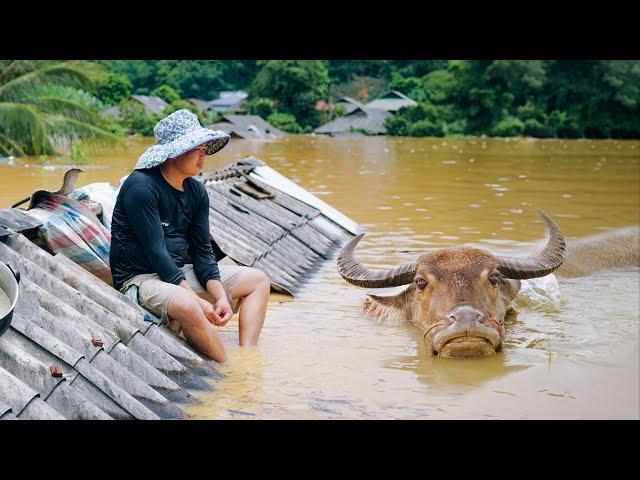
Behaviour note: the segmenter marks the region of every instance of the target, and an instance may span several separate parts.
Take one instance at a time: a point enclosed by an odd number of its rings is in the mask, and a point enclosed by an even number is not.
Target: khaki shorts
[[[177,285],[161,281],[158,275],[154,274],[143,274],[132,277],[124,283],[120,291],[124,293],[134,285],[138,287],[137,303],[161,319],[161,323],[167,323],[173,332],[178,332],[180,328],[179,322],[168,317],[168,305],[177,288],[183,288]],[[222,284],[230,304],[236,312],[238,304],[233,305],[232,290],[240,276],[248,267],[225,264],[218,264]],[[194,271],[192,264],[186,264],[181,268],[185,275],[185,280],[198,295],[210,301],[213,300],[208,293],[201,285]]]

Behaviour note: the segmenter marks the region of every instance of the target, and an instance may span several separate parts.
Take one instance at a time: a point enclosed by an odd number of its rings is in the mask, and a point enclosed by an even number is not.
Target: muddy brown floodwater
[[[381,325],[363,316],[359,304],[367,291],[347,284],[339,277],[333,257],[293,302],[273,295],[258,348],[237,348],[237,318],[221,331],[232,360],[221,368],[227,377],[215,383],[215,392],[197,393],[200,403],[186,409],[195,418],[333,418],[337,419],[524,418],[639,418],[639,320],[640,276],[638,268],[604,272],[588,277],[559,281],[563,304],[559,307],[524,307],[508,325],[504,351],[493,357],[473,360],[447,360],[428,357],[422,348],[418,331],[412,325]],[[561,227],[569,239],[640,223],[640,141],[578,141],[474,138],[456,139],[416,139],[377,137],[328,138],[305,136],[269,141],[233,140],[229,147],[207,161],[210,170],[253,154],[361,224],[368,233],[358,247],[357,259],[373,268],[386,268],[411,261],[424,250],[467,243],[486,248],[500,254],[523,255],[539,245],[546,233],[535,209],[546,211]],[[5,207],[37,188],[58,189],[62,170],[44,169],[33,159],[18,159],[15,166],[0,165],[0,206]],[[79,184],[106,181],[114,183],[127,174],[151,139],[130,140],[122,150],[88,156],[95,165],[80,177]]]

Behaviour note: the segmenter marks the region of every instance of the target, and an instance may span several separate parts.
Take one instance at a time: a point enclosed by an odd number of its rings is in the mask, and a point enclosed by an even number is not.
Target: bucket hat
[[[195,114],[186,109],[179,109],[158,122],[154,128],[154,133],[157,143],[146,150],[139,158],[134,169],[146,169],[155,167],[163,163],[169,158],[174,158],[206,143],[207,147],[205,153],[210,156],[226,146],[230,138],[229,134],[222,131],[203,128]]]

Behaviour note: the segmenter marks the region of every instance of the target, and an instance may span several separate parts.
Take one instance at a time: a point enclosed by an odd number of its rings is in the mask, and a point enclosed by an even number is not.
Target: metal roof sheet
[[[175,404],[194,403],[190,389],[212,390],[205,378],[222,378],[214,362],[199,355],[151,314],[105,283],[62,255],[52,255],[29,240],[20,231],[31,232],[40,224],[26,211],[16,208],[0,211],[0,225],[7,226],[6,235],[0,237],[0,261],[9,262],[21,272],[20,295],[14,311],[12,325],[0,339],[0,419],[109,419],[129,419],[184,418],[186,414]],[[319,264],[331,256],[348,237],[347,231],[325,215],[328,205],[312,206],[299,195],[286,193],[252,173],[267,166],[258,159],[248,158],[222,169],[197,178],[205,183],[210,199],[211,233],[225,253],[239,263],[264,269],[279,290],[296,292]]]

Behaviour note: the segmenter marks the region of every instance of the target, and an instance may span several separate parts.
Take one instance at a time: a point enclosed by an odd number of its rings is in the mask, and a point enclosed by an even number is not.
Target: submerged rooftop
[[[180,406],[195,402],[191,391],[213,389],[205,379],[221,378],[216,363],[199,355],[151,314],[62,254],[53,254],[36,244],[41,222],[26,210],[13,208],[0,211],[0,261],[9,263],[20,271],[20,292],[10,329],[0,338],[0,419],[141,419],[186,418]],[[274,289],[295,294],[318,266],[330,259],[345,240],[360,230],[357,224],[254,157],[248,158],[197,178],[207,186],[210,200],[210,222],[212,238],[221,250],[236,263],[261,268],[269,275]]]

